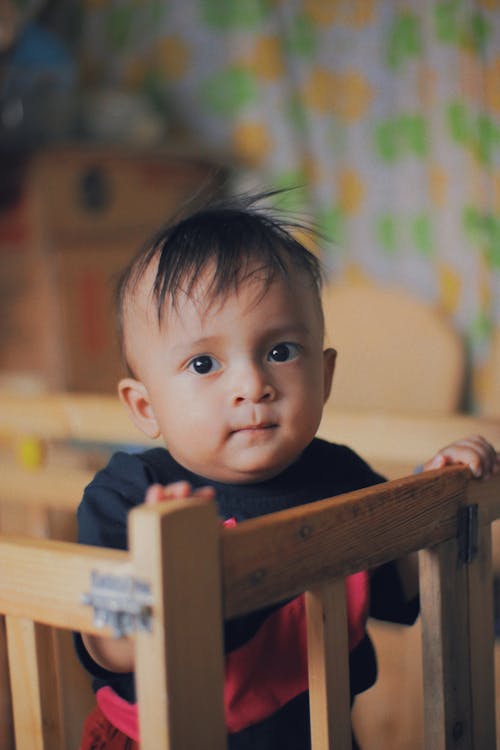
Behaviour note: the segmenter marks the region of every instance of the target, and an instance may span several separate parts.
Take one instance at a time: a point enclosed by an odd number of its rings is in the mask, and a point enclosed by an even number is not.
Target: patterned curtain
[[[460,331],[469,350],[473,371],[473,394],[480,395],[482,367],[488,357],[493,328],[500,326],[500,0],[151,0],[142,3],[137,0],[87,0],[84,47],[85,67],[91,79],[139,92],[178,116],[202,137],[207,146],[225,150],[239,167],[239,174],[251,187],[299,185],[303,188],[289,194],[290,207],[305,209],[329,237],[322,250],[327,267],[335,276],[363,276],[401,285],[442,308]]]

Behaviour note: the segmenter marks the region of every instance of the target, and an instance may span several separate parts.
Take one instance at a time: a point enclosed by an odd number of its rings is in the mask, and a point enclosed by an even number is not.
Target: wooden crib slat
[[[479,528],[478,535],[477,555],[466,568],[468,593],[468,611],[471,691],[473,725],[472,724],[473,748],[495,748],[495,694],[494,649],[493,577],[491,563],[491,527]]]
[[[54,655],[53,629],[27,619],[8,616],[6,618],[9,659],[16,669],[10,671],[10,681],[13,700],[13,708],[16,739],[16,747],[34,750],[65,750],[64,734],[58,699],[56,661]]]
[[[189,501],[169,501],[164,508],[140,506],[130,513],[131,551],[136,576],[151,581],[155,604],[153,629],[151,633],[139,632],[136,637],[136,681],[139,704],[139,721],[142,750],[201,750],[223,750],[226,746],[226,729],[223,705],[224,663],[219,541],[220,531],[215,504],[193,499]]]
[[[469,549],[470,559],[464,560],[464,540],[459,537],[432,548],[420,552],[420,575],[424,672],[425,746],[431,750],[441,750],[468,747],[478,750],[495,747],[495,700],[493,590],[491,559],[491,530],[490,525],[480,526],[471,531],[473,544]],[[489,513],[492,503],[485,503]]]
[[[468,643],[467,598],[467,577],[465,565],[459,562],[459,545],[457,539],[452,539],[435,547],[421,551],[419,555],[422,625],[424,703],[425,729],[424,733],[426,750],[457,750],[461,748],[472,748],[472,729],[470,671]]]
[[[72,633],[68,630],[53,629],[55,647],[56,669],[59,680],[59,694],[58,698],[61,712],[65,742],[65,750],[77,750],[80,745],[84,721],[93,709],[95,705],[95,698],[90,686],[88,674],[83,670],[75,652]]]
[[[351,750],[352,745],[350,706],[348,643],[345,579],[338,579],[332,583],[306,593],[308,657],[312,750]]]
[[[9,665],[7,647],[6,625],[4,616],[0,614],[0,748],[14,748],[14,732],[12,710],[12,705],[9,675]]]

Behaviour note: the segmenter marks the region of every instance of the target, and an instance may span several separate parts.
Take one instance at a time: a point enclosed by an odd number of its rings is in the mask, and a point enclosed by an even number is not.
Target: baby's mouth
[[[255,424],[252,424],[240,426],[235,428],[230,431],[230,434],[233,434],[245,432],[256,432],[274,429],[278,426],[276,423],[259,423]]]

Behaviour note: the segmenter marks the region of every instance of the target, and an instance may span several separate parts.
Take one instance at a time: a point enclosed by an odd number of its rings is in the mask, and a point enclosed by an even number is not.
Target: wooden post
[[[220,525],[214,503],[193,498],[179,501],[170,501],[158,506],[141,506],[131,512],[131,552],[135,577],[150,584],[154,601],[151,632],[139,632],[136,637],[136,682],[140,708],[139,723],[142,750],[223,750],[227,746],[223,704],[224,664],[223,647],[223,628],[219,552]]]
[[[493,581],[491,562],[491,525],[486,525],[478,529],[478,538],[477,553],[472,561],[467,565],[468,609],[472,715],[472,747],[476,750],[496,747],[495,712],[494,640]]]
[[[465,564],[459,561],[459,544],[457,539],[452,539],[419,553],[422,627],[424,699],[424,745],[427,750],[486,750],[472,745],[471,685],[468,640],[467,572]]]
[[[311,728],[312,750],[352,750],[352,740],[349,678],[348,641],[345,580],[339,579],[331,583],[306,593],[309,678]]]
[[[58,699],[56,661],[54,657],[53,631],[50,627],[36,623],[28,619],[6,616],[9,662],[16,665],[10,673],[16,742],[16,747],[34,750],[64,750],[64,735]]]
[[[14,747],[14,732],[12,711],[12,707],[7,650],[7,642],[5,617],[0,615],[0,748],[9,748]]]

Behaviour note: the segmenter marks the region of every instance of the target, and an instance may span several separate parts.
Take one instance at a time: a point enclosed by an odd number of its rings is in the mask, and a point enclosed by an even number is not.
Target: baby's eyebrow
[[[186,353],[206,350],[215,347],[220,341],[222,337],[216,336],[207,336],[205,337],[201,337],[197,339],[183,341],[183,342],[172,346],[171,351],[172,355],[181,355]]]
[[[266,329],[262,332],[262,335],[271,339],[277,339],[285,337],[302,336],[308,336],[311,332],[310,327],[304,324],[286,324]]]

